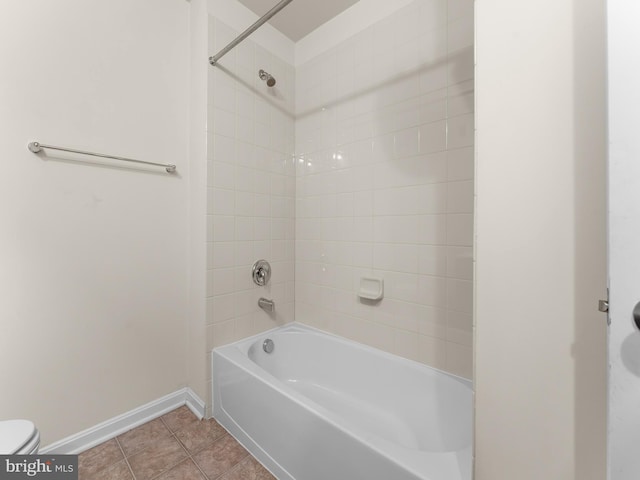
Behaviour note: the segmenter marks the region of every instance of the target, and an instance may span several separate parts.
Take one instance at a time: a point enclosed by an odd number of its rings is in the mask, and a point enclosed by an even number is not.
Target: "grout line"
[[[223,477],[227,474],[232,472],[238,470],[243,463],[250,457],[251,457],[251,454],[245,449],[247,455],[243,458],[235,465],[214,479],[215,480],[221,479]]]
[[[201,468],[197,462],[191,457],[190,458],[192,462],[193,462],[197,469],[205,480],[210,480],[209,478]]]
[[[153,477],[150,480],[156,479],[165,474],[169,472],[176,467],[187,460],[191,460],[191,457],[188,451],[185,447],[176,436],[168,427],[163,419],[162,421],[163,423],[171,433],[171,436],[178,444],[183,450],[187,456],[186,458],[183,458],[176,463],[168,467],[164,470]]]
[[[161,417],[159,417],[164,425],[168,430],[173,438],[181,447],[187,456],[154,477],[150,480],[154,480],[164,475],[182,463],[190,460],[195,466],[202,476],[203,480],[220,480],[228,474],[240,468],[243,463],[247,462],[250,457],[252,457],[251,453],[243,447],[245,454],[241,460],[237,464],[226,470],[216,477],[209,477],[203,470],[194,458],[194,455],[209,447],[212,444],[220,440],[228,434],[225,430],[219,435],[214,438],[210,438],[211,442],[207,444],[201,449],[191,454],[187,447],[179,440],[176,434],[172,431]],[[133,480],[138,480],[118,438],[114,436],[117,446],[121,452]],[[130,456],[135,456],[147,449],[143,449]],[[123,460],[120,460],[104,468],[108,468]],[[212,419],[202,421],[216,421]]]
[[[137,480],[135,473],[134,473],[126,455],[117,437],[115,437],[116,442],[119,448],[123,455],[125,461],[130,473],[133,480]]]
[[[176,435],[177,432],[174,432],[166,423],[162,417],[159,417],[165,426],[171,433],[176,442],[180,445],[187,455],[187,458],[182,460],[177,464],[168,469],[164,472],[158,475],[159,476],[170,471],[178,465],[188,460],[194,464],[205,480],[209,480],[209,477],[202,470],[198,464],[193,458],[193,456],[187,448],[179,439]]]

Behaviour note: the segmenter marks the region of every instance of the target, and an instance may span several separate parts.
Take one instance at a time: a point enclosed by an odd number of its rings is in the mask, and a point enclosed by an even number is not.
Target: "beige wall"
[[[31,418],[41,430],[43,446],[90,427],[186,386],[187,249],[188,147],[188,2],[171,0],[100,0],[30,0],[1,2],[0,11],[0,55],[3,64],[0,79],[0,148],[3,170],[0,180],[0,380],[0,418]],[[178,174],[171,177],[156,167],[148,173],[107,160],[91,164],[68,161],[69,155],[50,153],[48,159],[31,154],[25,146],[29,140],[178,165]]]
[[[477,119],[475,363],[476,408],[476,480],[605,479],[606,431],[606,318],[597,311],[597,300],[606,296],[605,229],[605,111],[604,0],[520,2],[505,0],[476,0],[476,65]]]
[[[190,164],[189,188],[189,313],[187,321],[187,349],[186,356],[188,376],[188,385],[202,400],[206,400],[208,394],[206,328],[206,184],[207,177],[206,164],[207,149],[206,138],[207,110],[207,82],[209,65],[207,61],[208,21],[206,0],[190,0],[189,38],[190,42],[190,68],[189,160]]]

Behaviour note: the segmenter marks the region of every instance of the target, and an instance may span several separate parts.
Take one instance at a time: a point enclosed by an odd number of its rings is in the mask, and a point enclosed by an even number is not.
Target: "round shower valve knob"
[[[252,268],[252,275],[254,283],[259,286],[265,286],[269,281],[271,274],[271,268],[269,263],[265,260],[259,260],[255,262]]]

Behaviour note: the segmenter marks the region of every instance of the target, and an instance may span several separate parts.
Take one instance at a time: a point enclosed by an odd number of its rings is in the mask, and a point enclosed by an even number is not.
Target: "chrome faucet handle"
[[[254,283],[259,286],[265,286],[269,282],[271,274],[271,268],[269,263],[265,260],[259,260],[255,262],[252,268],[252,275]]]

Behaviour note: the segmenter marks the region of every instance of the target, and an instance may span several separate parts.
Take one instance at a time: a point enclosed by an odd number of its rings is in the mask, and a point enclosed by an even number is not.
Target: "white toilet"
[[[5,455],[17,454],[24,455],[37,454],[40,442],[40,435],[37,429],[33,423],[27,420],[9,420],[5,421],[0,421],[0,454]]]

